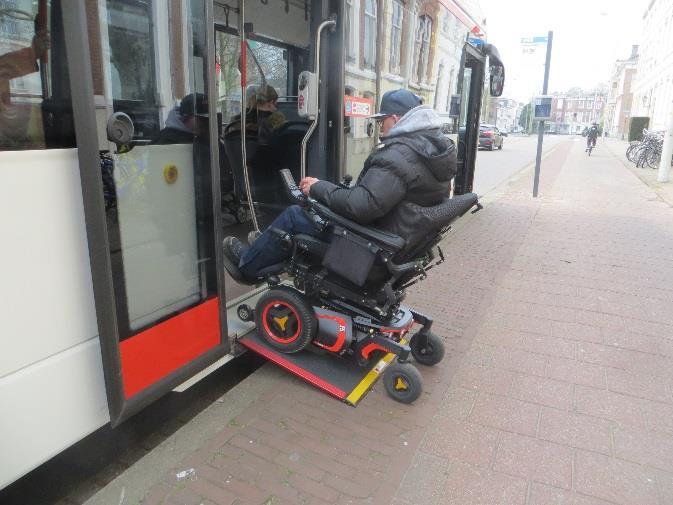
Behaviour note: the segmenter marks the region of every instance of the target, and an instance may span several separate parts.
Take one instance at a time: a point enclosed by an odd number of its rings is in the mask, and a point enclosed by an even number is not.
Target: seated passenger
[[[208,131],[208,105],[205,95],[201,93],[192,93],[187,95],[181,100],[180,104],[171,110],[166,120],[166,124],[155,141],[154,144],[181,144],[192,143],[196,138],[201,136]]]
[[[271,145],[276,131],[286,122],[285,116],[278,110],[277,105],[278,95],[275,89],[271,86],[267,84],[256,86],[250,86],[246,92],[246,132],[254,134],[258,136],[258,143],[261,145]],[[240,132],[241,126],[241,115],[239,114],[232,118],[231,122],[226,127],[224,133],[225,137],[234,132]]]
[[[442,122],[437,114],[428,106],[422,106],[420,97],[403,88],[384,93],[379,113],[373,116],[380,124],[381,143],[366,160],[362,171],[355,185],[347,189],[329,182],[307,177],[300,181],[300,188],[304,193],[325,205],[335,212],[358,223],[378,227],[404,237],[408,235],[414,227],[408,218],[403,226],[395,211],[405,200],[422,206],[436,206],[449,194],[450,182],[455,173],[456,162],[455,145],[441,133]],[[254,282],[261,270],[289,258],[290,254],[281,249],[278,236],[267,229],[248,247],[235,237],[227,237],[224,242],[224,264],[233,278],[242,282]],[[271,224],[270,228],[280,229],[292,235],[300,233],[330,240],[330,232],[318,233],[309,218],[300,207],[295,205],[288,208]]]

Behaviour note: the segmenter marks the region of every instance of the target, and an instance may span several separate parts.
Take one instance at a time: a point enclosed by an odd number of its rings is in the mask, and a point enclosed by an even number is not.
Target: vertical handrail
[[[247,116],[247,95],[246,91],[247,81],[247,43],[245,31],[245,0],[239,0],[239,33],[241,45],[240,53],[241,63],[241,150],[245,189],[253,225],[255,231],[259,231],[259,227],[252,197],[251,192],[247,162],[246,122]]]
[[[320,55],[321,35],[323,30],[327,27],[332,27],[336,26],[336,22],[333,18],[322,22],[318,28],[316,38],[316,44],[314,64],[314,71],[317,76],[317,84],[318,88],[314,91],[318,94],[320,83]],[[316,116],[303,139],[301,146],[301,179],[306,178],[306,152],[307,144],[314,131],[317,126],[317,122],[320,114],[320,106],[319,93],[318,96],[318,108]]]

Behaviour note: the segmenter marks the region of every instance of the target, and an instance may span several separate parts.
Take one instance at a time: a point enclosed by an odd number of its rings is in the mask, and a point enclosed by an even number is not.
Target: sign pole
[[[533,191],[533,197],[537,198],[538,194],[540,170],[544,129],[544,120],[539,121],[537,150]],[[543,90],[542,94],[546,96],[548,89],[548,83],[550,66],[551,52],[552,47],[553,31],[549,31],[548,34],[545,67]]]

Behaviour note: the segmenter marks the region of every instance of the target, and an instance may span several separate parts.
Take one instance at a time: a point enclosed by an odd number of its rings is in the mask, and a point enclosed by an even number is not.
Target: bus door
[[[221,242],[216,107],[214,96],[214,43],[207,27],[212,25],[212,3],[207,0],[188,0],[168,3],[157,0],[107,0],[103,2],[76,2],[77,8],[64,13],[74,101],[79,156],[89,248],[108,402],[113,426],[229,352],[220,247]]]
[[[301,146],[312,122],[298,115],[298,77],[303,70],[313,70],[317,27],[329,16],[331,1],[317,0],[297,3],[278,0],[263,2],[243,0],[226,4],[216,3],[214,7],[217,91],[217,105],[221,120],[220,157],[223,235],[235,235],[246,243],[248,234],[256,228],[264,229],[289,203],[278,171],[287,167],[299,181],[301,172]],[[321,124],[328,124],[326,117],[318,119],[319,124],[308,145],[308,174],[322,178],[328,174],[326,148],[332,141],[321,141]],[[227,301],[246,295],[250,288],[238,284],[227,275],[225,285]],[[330,50],[331,39],[323,32],[321,53],[327,54]],[[327,66],[330,57],[324,57],[322,65]],[[325,87],[327,82],[325,70],[322,74]],[[247,195],[246,178],[251,195]],[[245,130],[240,126],[245,117]],[[322,97],[325,104],[327,95],[323,93]],[[239,36],[243,28],[244,37]]]
[[[489,65],[489,89],[490,95],[496,97],[502,94],[504,83],[504,67],[501,63],[497,49],[493,45],[481,43],[476,46],[466,42],[463,48],[458,84],[459,103],[460,109],[458,120],[458,154],[457,173],[454,180],[454,194],[461,195],[472,191],[478,143],[482,99],[487,61]]]

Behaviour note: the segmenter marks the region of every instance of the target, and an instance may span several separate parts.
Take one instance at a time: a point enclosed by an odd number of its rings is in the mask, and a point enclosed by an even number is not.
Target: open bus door
[[[489,67],[489,91],[491,96],[496,97],[501,96],[504,85],[505,71],[496,47],[491,44],[481,43],[477,45],[465,43],[462,54],[458,85],[459,104],[460,110],[457,120],[458,126],[458,155],[457,172],[454,182],[454,194],[459,195],[471,192],[473,184],[478,142],[483,90],[487,63]]]
[[[113,427],[213,363],[232,358],[232,328],[227,326],[227,302],[241,294],[226,276],[221,261],[221,240],[229,231],[223,210],[225,164],[232,161],[219,139],[226,136],[224,97],[235,108],[236,97],[219,95],[223,74],[236,66],[270,81],[278,76],[256,61],[254,71],[247,57],[224,68],[224,48],[216,46],[218,40],[226,42],[226,38],[213,33],[214,26],[239,39],[239,26],[244,26],[247,49],[266,52],[268,59],[280,54],[286,69],[285,96],[296,103],[297,77],[315,51],[312,33],[334,10],[337,0],[314,0],[299,6],[278,0],[263,4],[242,0],[229,8],[211,0],[193,0],[168,4],[135,0],[108,0],[102,5],[74,1],[63,13],[72,92],[86,228],[108,406]],[[308,148],[309,174],[327,178],[325,145],[335,146],[336,140],[323,143],[313,140]],[[251,224],[249,211],[238,214],[237,232],[245,237]],[[337,129],[323,115],[317,125],[315,138],[328,138],[326,127]],[[337,36],[323,36],[323,55],[331,51]],[[238,89],[238,111],[245,110],[246,86]],[[272,13],[291,17],[293,24],[278,25]],[[260,181],[276,187],[280,191],[281,179],[264,176]],[[263,212],[262,222],[274,215],[273,206]],[[236,201],[254,201],[254,197],[238,194]],[[250,16],[237,18],[247,5]],[[325,87],[330,76],[322,74]]]
[[[192,0],[168,9],[160,2],[109,0],[97,7],[106,11],[93,15],[94,3],[73,2],[63,11],[70,73],[87,236],[107,397],[112,427],[229,353],[222,269],[218,246],[221,242],[219,186],[216,112],[214,94],[214,41],[206,27],[213,25],[211,0]],[[118,145],[105,143],[106,135]]]

